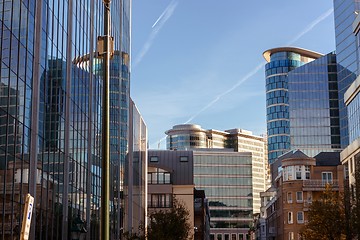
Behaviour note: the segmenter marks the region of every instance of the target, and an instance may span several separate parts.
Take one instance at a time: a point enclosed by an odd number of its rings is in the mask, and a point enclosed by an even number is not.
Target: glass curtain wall
[[[336,55],[331,53],[295,69],[288,74],[289,115],[290,123],[290,141],[291,149],[299,149],[309,156],[314,156],[323,151],[340,150],[340,139],[339,116],[338,102],[337,79],[337,75]]]
[[[210,228],[211,233],[221,233],[226,232],[241,233],[247,233],[252,221],[253,207],[253,195],[252,172],[252,159],[251,155],[246,156],[239,154],[204,153],[198,151],[194,151],[194,181],[196,189],[205,191],[208,200],[210,212]]]
[[[334,0],[334,14],[335,30],[336,50],[338,66],[338,77],[339,99],[339,109],[341,141],[341,147],[345,148],[349,143],[348,120],[346,106],[344,102],[344,93],[353,81],[355,80],[358,73],[357,51],[356,42],[356,38],[353,32],[352,25],[357,15],[356,14],[360,9],[360,2],[356,0]]]
[[[268,152],[268,160],[270,164],[279,156],[290,150],[290,133],[289,110],[288,81],[287,73],[304,64],[301,58],[301,55],[293,52],[277,52],[272,54],[270,62],[266,64],[265,68],[266,82],[266,95],[267,117]]]
[[[10,239],[19,238],[22,220],[22,212],[25,201],[25,196],[28,192],[35,197],[35,202],[30,239],[98,239],[99,233],[101,182],[101,152],[102,60],[95,57],[97,36],[103,35],[103,0],[46,0],[42,1],[26,0],[0,0],[0,43],[1,47],[0,122],[0,239]],[[115,40],[114,48],[119,54],[114,57],[111,64],[111,102],[113,106],[111,110],[112,129],[117,129],[120,134],[111,135],[111,165],[113,182],[115,191],[111,193],[111,239],[120,239],[123,212],[121,196],[125,156],[127,151],[128,102],[130,66],[123,56],[130,53],[130,0],[112,1],[112,34]]]

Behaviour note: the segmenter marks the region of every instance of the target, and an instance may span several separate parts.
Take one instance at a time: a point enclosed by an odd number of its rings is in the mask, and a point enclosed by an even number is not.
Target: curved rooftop
[[[172,129],[165,131],[165,134],[171,134],[172,132],[183,131],[197,131],[204,132],[207,130],[202,129],[200,125],[192,124],[180,124],[178,125],[174,125]]]
[[[268,62],[270,62],[270,58],[272,54],[279,52],[290,52],[297,53],[305,57],[313,58],[315,59],[319,58],[323,56],[323,54],[305,49],[296,47],[280,47],[276,48],[273,48],[265,51],[263,54],[264,59]]]

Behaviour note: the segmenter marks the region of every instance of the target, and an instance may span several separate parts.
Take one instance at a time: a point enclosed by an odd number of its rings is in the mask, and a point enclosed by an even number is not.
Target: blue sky
[[[131,95],[139,109],[147,125],[150,148],[157,148],[159,140],[165,137],[165,131],[177,124],[188,123],[198,124],[207,129],[223,130],[237,128],[249,130],[258,135],[266,133],[266,122],[264,60],[261,54],[267,49],[284,46],[295,46],[326,54],[335,50],[334,22],[332,10],[333,5],[331,0],[304,0],[300,1],[278,0],[267,1],[261,0],[244,1],[236,0],[226,0],[222,1],[210,0],[132,0],[132,52]],[[164,149],[166,145],[163,140],[159,147]]]

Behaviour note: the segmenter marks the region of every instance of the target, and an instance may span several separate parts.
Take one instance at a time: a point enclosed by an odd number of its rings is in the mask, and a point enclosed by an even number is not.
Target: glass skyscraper
[[[103,0],[48,0],[44,1],[24,0],[0,0],[0,56],[1,62],[0,77],[0,239],[11,239],[19,238],[26,193],[30,193],[35,199],[30,239],[97,239],[99,235],[101,195],[101,139],[102,79],[102,60],[96,57],[97,36],[103,35]],[[115,41],[114,45],[115,53],[110,66],[111,104],[110,140],[112,188],[110,199],[111,239],[119,239],[123,226],[124,203],[123,199],[125,162],[128,151],[127,146],[129,118],[129,86],[130,20],[131,0],[113,0],[111,4],[112,35]]]
[[[351,83],[355,80],[358,73],[357,48],[356,40],[352,26],[356,16],[360,9],[360,2],[357,0],[334,0],[334,15],[335,29],[336,51],[338,67],[338,77],[339,99],[340,128],[341,136],[341,145],[344,149],[349,143],[348,119],[346,106],[344,102],[344,95]]]
[[[336,56],[333,52],[324,56],[315,52],[293,47],[283,47],[268,50],[264,52],[264,57],[268,62],[265,67],[266,75],[266,92],[268,145],[269,163],[272,163],[279,156],[292,149],[300,149],[308,155],[313,156],[322,151],[340,151],[339,113],[338,106],[337,71]]]

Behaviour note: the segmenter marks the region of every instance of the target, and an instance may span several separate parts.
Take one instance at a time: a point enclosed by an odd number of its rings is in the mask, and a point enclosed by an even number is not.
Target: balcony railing
[[[339,188],[339,184],[338,180],[327,181],[321,180],[304,180],[303,183],[303,188],[315,190],[325,190],[325,187],[329,184],[333,189],[337,189]]]

